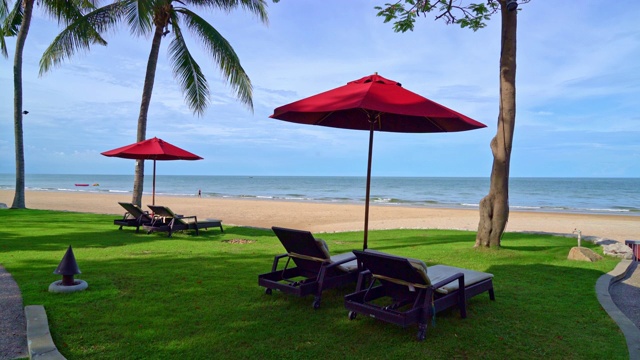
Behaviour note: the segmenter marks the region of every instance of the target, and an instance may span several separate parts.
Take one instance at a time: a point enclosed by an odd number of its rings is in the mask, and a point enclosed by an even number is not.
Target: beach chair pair
[[[326,242],[315,238],[307,231],[273,227],[274,232],[288,253],[274,257],[271,273],[258,275],[259,285],[266,288],[266,294],[272,294],[272,289],[298,296],[314,295],[313,307],[317,309],[320,305],[321,294],[325,290],[357,281],[355,292],[344,296],[344,305],[348,311],[349,319],[354,320],[358,313],[405,327],[414,324],[418,325],[417,339],[421,341],[425,339],[428,322],[432,320],[438,312],[451,308],[458,308],[462,318],[466,317],[467,299],[487,291],[491,300],[495,300],[492,278],[492,274],[443,265],[437,265],[427,268],[426,264],[419,260],[397,256],[373,250],[355,251],[338,255],[330,256]],[[279,269],[279,261],[286,259],[284,268]]]
[[[139,228],[142,227],[146,230],[148,234],[154,232],[167,232],[169,237],[176,231],[187,230],[195,230],[197,235],[199,235],[199,230],[211,227],[219,227],[223,233],[222,221],[215,219],[209,219],[199,222],[196,216],[185,216],[177,214],[167,207],[161,206],[148,205],[152,212],[145,211],[133,203],[118,202],[126,211],[121,219],[114,219],[114,225],[118,225],[120,231],[125,226],[136,228],[136,232],[139,232]]]
[[[196,235],[199,235],[199,229],[207,229],[211,227],[219,227],[222,233],[223,232],[222,221],[217,219],[198,220],[197,216],[188,216],[177,214],[167,207],[163,206],[147,205],[153,214],[152,222],[142,224],[148,235],[154,232],[167,232],[169,237],[171,237],[173,232],[187,230],[195,230]]]

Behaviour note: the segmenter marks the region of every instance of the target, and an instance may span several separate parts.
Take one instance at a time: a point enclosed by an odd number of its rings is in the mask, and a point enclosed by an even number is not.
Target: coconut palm
[[[268,23],[265,0],[120,0],[90,12],[70,25],[60,33],[44,53],[40,63],[42,72],[48,71],[51,67],[59,64],[80,50],[87,49],[91,44],[85,40],[89,32],[95,29],[102,33],[113,28],[123,21],[127,23],[133,35],[152,35],[152,43],[147,65],[138,120],[137,141],[146,140],[147,116],[150,104],[161,42],[167,36],[172,37],[168,49],[174,75],[180,85],[189,108],[198,116],[202,115],[209,103],[210,92],[208,82],[200,67],[191,54],[183,33],[183,27],[187,28],[204,47],[213,60],[220,68],[223,76],[231,85],[240,101],[252,109],[252,87],[249,78],[240,64],[240,60],[227,40],[210,24],[191,9],[230,11],[240,7],[255,14],[263,23]],[[137,160],[136,167],[132,202],[141,206],[144,172],[144,160]]]
[[[25,113],[22,108],[22,66],[23,52],[31,22],[35,0],[17,0],[9,13],[7,0],[2,0],[0,4],[0,17],[2,21],[0,47],[3,55],[7,58],[7,51],[4,38],[10,36],[16,36],[16,47],[13,70],[14,80],[14,129],[16,160],[16,182],[14,198],[11,208],[25,208],[25,170],[22,117]],[[55,20],[61,23],[69,23],[80,17],[83,10],[94,8],[92,1],[86,0],[40,0],[36,3]],[[87,28],[85,41],[94,42],[104,42],[96,32]]]

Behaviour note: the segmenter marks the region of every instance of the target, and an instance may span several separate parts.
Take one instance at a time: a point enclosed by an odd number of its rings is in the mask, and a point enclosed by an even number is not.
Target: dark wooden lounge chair
[[[174,231],[189,230],[195,230],[197,236],[199,234],[199,230],[218,226],[223,233],[222,221],[216,219],[198,220],[196,216],[187,216],[176,214],[170,209],[168,207],[162,206],[148,205],[154,216],[152,222],[143,226],[149,235],[151,232],[167,232],[170,238]]]
[[[114,225],[119,225],[119,230],[122,230],[123,226],[136,227],[136,232],[138,232],[140,227],[146,224],[150,224],[153,219],[151,215],[136,205],[132,203],[118,202],[126,211],[124,214],[122,219],[114,219]]]
[[[358,276],[358,269],[355,256],[351,252],[330,256],[326,242],[320,239],[315,239],[311,232],[277,227],[272,227],[272,229],[288,253],[275,256],[272,267],[271,272],[259,275],[258,280],[259,285],[266,288],[265,294],[271,295],[273,289],[301,297],[309,295],[314,295],[313,307],[316,309],[320,307],[322,291],[355,282]],[[279,260],[286,258],[286,262],[283,269],[278,270]]]
[[[417,339],[421,341],[425,339],[428,322],[432,320],[436,313],[452,307],[457,307],[462,318],[466,318],[466,303],[468,299],[483,292],[487,291],[491,300],[495,300],[492,280],[493,274],[442,265],[437,265],[427,268],[426,264],[419,260],[401,257],[370,250],[360,251],[353,251],[364,270],[359,275],[356,292],[345,296],[345,306],[349,311],[349,319],[354,320],[357,314],[362,314],[405,327],[417,323],[418,327]]]

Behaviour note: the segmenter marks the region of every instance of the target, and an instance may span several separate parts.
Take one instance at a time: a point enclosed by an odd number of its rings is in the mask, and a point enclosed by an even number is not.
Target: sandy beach
[[[167,206],[177,213],[188,215],[195,215],[199,218],[214,218],[223,220],[223,224],[269,228],[274,225],[308,230],[316,233],[323,232],[358,231],[363,229],[364,205],[354,204],[337,204],[285,201],[232,199],[185,197],[161,197],[156,197],[156,204]],[[570,234],[576,228],[582,231],[582,235],[622,241],[629,239],[640,239],[640,216],[575,214],[534,212],[512,212],[507,227],[507,231],[528,231]],[[479,216],[478,210],[406,207],[385,205],[370,207],[370,229],[418,228],[477,230]],[[27,191],[26,196],[26,204],[28,208],[111,214],[121,216],[125,211],[118,205],[118,201],[131,202],[130,194],[111,194]],[[13,191],[0,191],[0,203],[11,205],[14,195]],[[144,196],[143,204],[151,203],[151,196]]]

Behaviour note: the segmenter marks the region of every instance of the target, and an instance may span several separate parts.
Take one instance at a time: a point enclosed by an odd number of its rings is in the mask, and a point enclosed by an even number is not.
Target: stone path
[[[636,261],[630,265],[629,271],[623,279],[617,282],[609,289],[611,297],[614,302],[619,309],[624,314],[640,329],[640,270],[638,267],[638,262]]]
[[[0,264],[0,360],[4,360],[28,357],[26,330],[26,322],[21,293],[18,286],[10,274]]]

